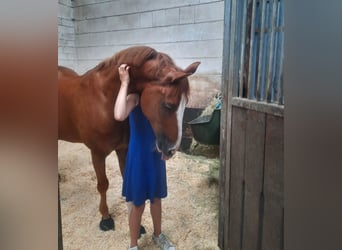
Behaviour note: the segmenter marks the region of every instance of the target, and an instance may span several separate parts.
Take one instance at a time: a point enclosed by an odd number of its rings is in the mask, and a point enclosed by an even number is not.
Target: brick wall
[[[174,59],[176,64],[183,68],[195,61],[202,61],[196,75],[190,78],[192,95],[188,106],[195,107],[205,107],[215,93],[219,92],[221,88],[222,51],[223,31],[224,1],[204,0],[118,0],[114,1],[102,0],[84,0],[60,1],[60,11],[59,20],[64,21],[65,25],[59,24],[60,37],[59,41],[67,44],[59,47],[60,62],[67,62],[74,63],[77,54],[77,60],[73,68],[79,73],[83,73],[104,59],[129,46],[138,45],[146,45],[168,54]],[[75,18],[74,22],[70,21],[69,14]],[[71,45],[74,40],[74,47]]]

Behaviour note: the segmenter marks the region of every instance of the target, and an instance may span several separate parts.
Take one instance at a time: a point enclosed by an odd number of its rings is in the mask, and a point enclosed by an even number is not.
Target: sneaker
[[[138,250],[138,247],[136,246],[134,247],[129,247],[128,250]]]
[[[161,248],[159,249],[166,250],[176,250],[175,246],[173,245],[172,244],[166,236],[165,234],[161,233],[157,238],[153,233],[152,237],[153,241]]]

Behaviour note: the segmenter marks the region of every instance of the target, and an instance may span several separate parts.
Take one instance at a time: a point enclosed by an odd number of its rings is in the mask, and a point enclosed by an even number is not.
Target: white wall
[[[58,3],[58,64],[69,67],[75,69],[77,66],[77,59],[75,45],[75,26],[73,20],[73,15],[72,0],[59,0]]]
[[[195,61],[201,61],[198,71],[190,81],[192,93],[196,98],[191,99],[189,105],[193,107],[204,107],[213,95],[221,90],[221,79],[222,57],[224,1],[202,0],[89,0],[60,1],[60,12],[59,19],[65,22],[65,25],[59,25],[59,30],[62,34],[59,40],[67,45],[59,47],[60,62],[75,62],[75,56],[78,62],[72,66],[79,73],[83,73],[104,59],[111,56],[120,50],[135,45],[146,45],[168,54],[172,57],[177,65],[183,68]],[[69,14],[74,18],[75,22],[70,21]],[[71,6],[70,10],[66,10],[67,6]],[[74,35],[70,34],[74,27]],[[73,38],[75,47],[72,47]],[[61,2],[67,2],[62,6]]]

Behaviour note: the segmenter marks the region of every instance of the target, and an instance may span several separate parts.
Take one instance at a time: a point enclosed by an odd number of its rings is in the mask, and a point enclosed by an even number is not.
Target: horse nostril
[[[168,156],[173,156],[175,154],[175,150],[173,148],[172,150],[168,150]]]
[[[156,146],[158,151],[162,153],[162,154],[168,158],[172,157],[176,152],[176,150],[175,146],[172,145],[166,137],[162,135],[163,136],[158,136],[156,142]]]

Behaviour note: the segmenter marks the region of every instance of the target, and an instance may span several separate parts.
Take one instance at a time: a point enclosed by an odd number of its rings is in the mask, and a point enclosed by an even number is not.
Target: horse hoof
[[[110,217],[106,219],[102,219],[100,222],[100,225],[99,226],[102,231],[114,230],[115,228],[114,220]]]
[[[138,238],[140,239],[142,235],[142,234],[146,234],[146,230],[145,229],[141,224],[139,232],[139,237]]]

